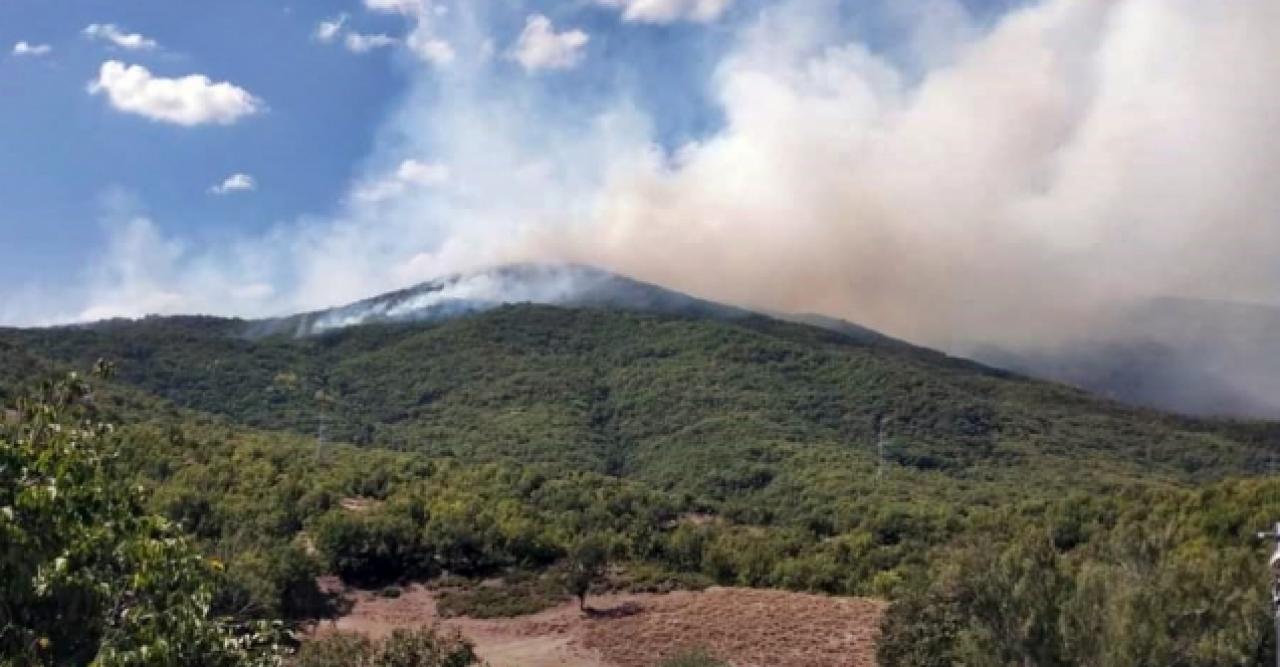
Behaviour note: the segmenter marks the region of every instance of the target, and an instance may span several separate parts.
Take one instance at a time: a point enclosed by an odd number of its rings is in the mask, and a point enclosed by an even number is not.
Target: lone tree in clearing
[[[608,549],[604,541],[597,537],[591,536],[580,540],[570,547],[568,555],[567,568],[565,575],[565,587],[579,599],[579,608],[583,611],[587,610],[585,599],[594,583],[602,579],[608,564]]]

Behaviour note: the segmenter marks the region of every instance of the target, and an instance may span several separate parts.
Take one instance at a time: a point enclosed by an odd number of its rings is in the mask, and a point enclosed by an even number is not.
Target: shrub
[[[296,657],[294,667],[466,667],[479,663],[471,643],[456,633],[442,635],[429,627],[411,630],[397,629],[382,641],[374,642],[362,635],[351,633],[334,633],[304,644]]]
[[[727,667],[726,663],[715,658],[706,650],[701,648],[685,649],[672,657],[660,663],[659,667]]]
[[[416,527],[408,518],[376,510],[366,515],[352,515],[337,509],[321,518],[315,530],[315,544],[332,570],[346,580],[365,585],[376,585],[388,583],[409,576],[430,574],[431,557],[418,540]]]
[[[466,616],[473,618],[492,618],[513,617],[535,613],[558,605],[565,599],[564,590],[554,576],[512,576],[507,577],[498,585],[473,584],[439,590],[437,594],[438,612],[445,617]]]

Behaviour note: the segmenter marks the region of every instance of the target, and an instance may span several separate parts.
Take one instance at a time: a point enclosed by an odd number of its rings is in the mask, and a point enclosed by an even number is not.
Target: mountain
[[[1275,354],[1280,336],[1280,308],[1189,299],[1156,299],[1113,310],[1089,333],[1055,345],[1010,347],[983,343],[957,348],[956,353],[995,367],[1076,386],[1112,400],[1193,415],[1280,418],[1280,354]],[[585,265],[525,263],[507,265],[451,275],[347,305],[285,317],[247,322],[243,334],[253,339],[277,335],[312,336],[354,325],[377,323],[438,322],[515,303],[610,309],[734,320],[760,315],[825,329],[865,344],[928,351],[842,319],[811,313],[756,312],[701,299]]]
[[[879,456],[876,442],[887,439],[886,459],[902,471],[934,475],[932,483],[957,488],[976,475],[1003,479],[1036,478],[1049,487],[1098,486],[1122,479],[1201,479],[1262,469],[1266,455],[1215,425],[1127,407],[1059,385],[1038,382],[895,340],[849,323],[813,316],[789,316],[787,321],[699,299],[592,268],[525,264],[457,275],[330,310],[260,321],[199,317],[153,318],[65,328],[0,331],[0,342],[56,363],[84,368],[100,357],[117,361],[121,383],[187,409],[223,416],[245,426],[315,434],[322,428],[329,439],[478,461],[548,462],[628,477],[713,498],[792,492],[831,465],[850,472],[842,493],[860,487]]]
[[[433,322],[493,309],[505,304],[528,303],[574,307],[610,308],[723,319],[741,318],[752,314],[745,310],[704,300],[588,266],[572,264],[521,263],[451,275],[343,306],[281,318],[255,321],[246,330],[247,336],[256,337],[284,334],[299,336],[315,335],[358,324],[406,322]]]

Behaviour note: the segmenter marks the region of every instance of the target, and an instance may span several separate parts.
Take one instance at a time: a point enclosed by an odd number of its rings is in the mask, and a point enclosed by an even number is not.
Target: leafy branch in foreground
[[[282,633],[268,623],[240,624],[210,614],[221,564],[204,558],[170,522],[145,512],[142,491],[111,475],[109,444],[113,427],[88,420],[93,400],[87,381],[74,374],[43,384],[34,396],[19,400],[15,408],[4,411],[0,432],[0,664],[27,665],[81,664],[233,667],[280,664]],[[101,364],[95,371],[105,375],[111,368]]]

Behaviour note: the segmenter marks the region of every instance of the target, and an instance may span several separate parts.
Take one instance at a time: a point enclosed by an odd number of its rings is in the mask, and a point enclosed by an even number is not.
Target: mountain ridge
[[[169,316],[170,325],[185,323],[194,329],[215,327],[251,340],[275,336],[303,337],[327,334],[361,324],[431,324],[490,311],[505,305],[526,303],[575,308],[601,308],[740,322],[760,317],[820,328],[863,344],[930,355],[959,364],[963,358],[986,368],[1069,384],[1112,400],[1189,415],[1264,418],[1280,418],[1280,402],[1265,397],[1280,394],[1280,355],[1267,356],[1280,338],[1280,311],[1262,305],[1179,299],[1157,299],[1113,312],[1093,335],[1082,334],[1077,341],[1050,346],[1010,346],[980,342],[944,352],[910,343],[842,319],[819,314],[754,310],[704,299],[588,265],[527,262],[495,266],[451,274],[343,305],[278,317],[247,320],[206,316]],[[133,320],[110,320],[70,326],[97,330],[127,328]]]

